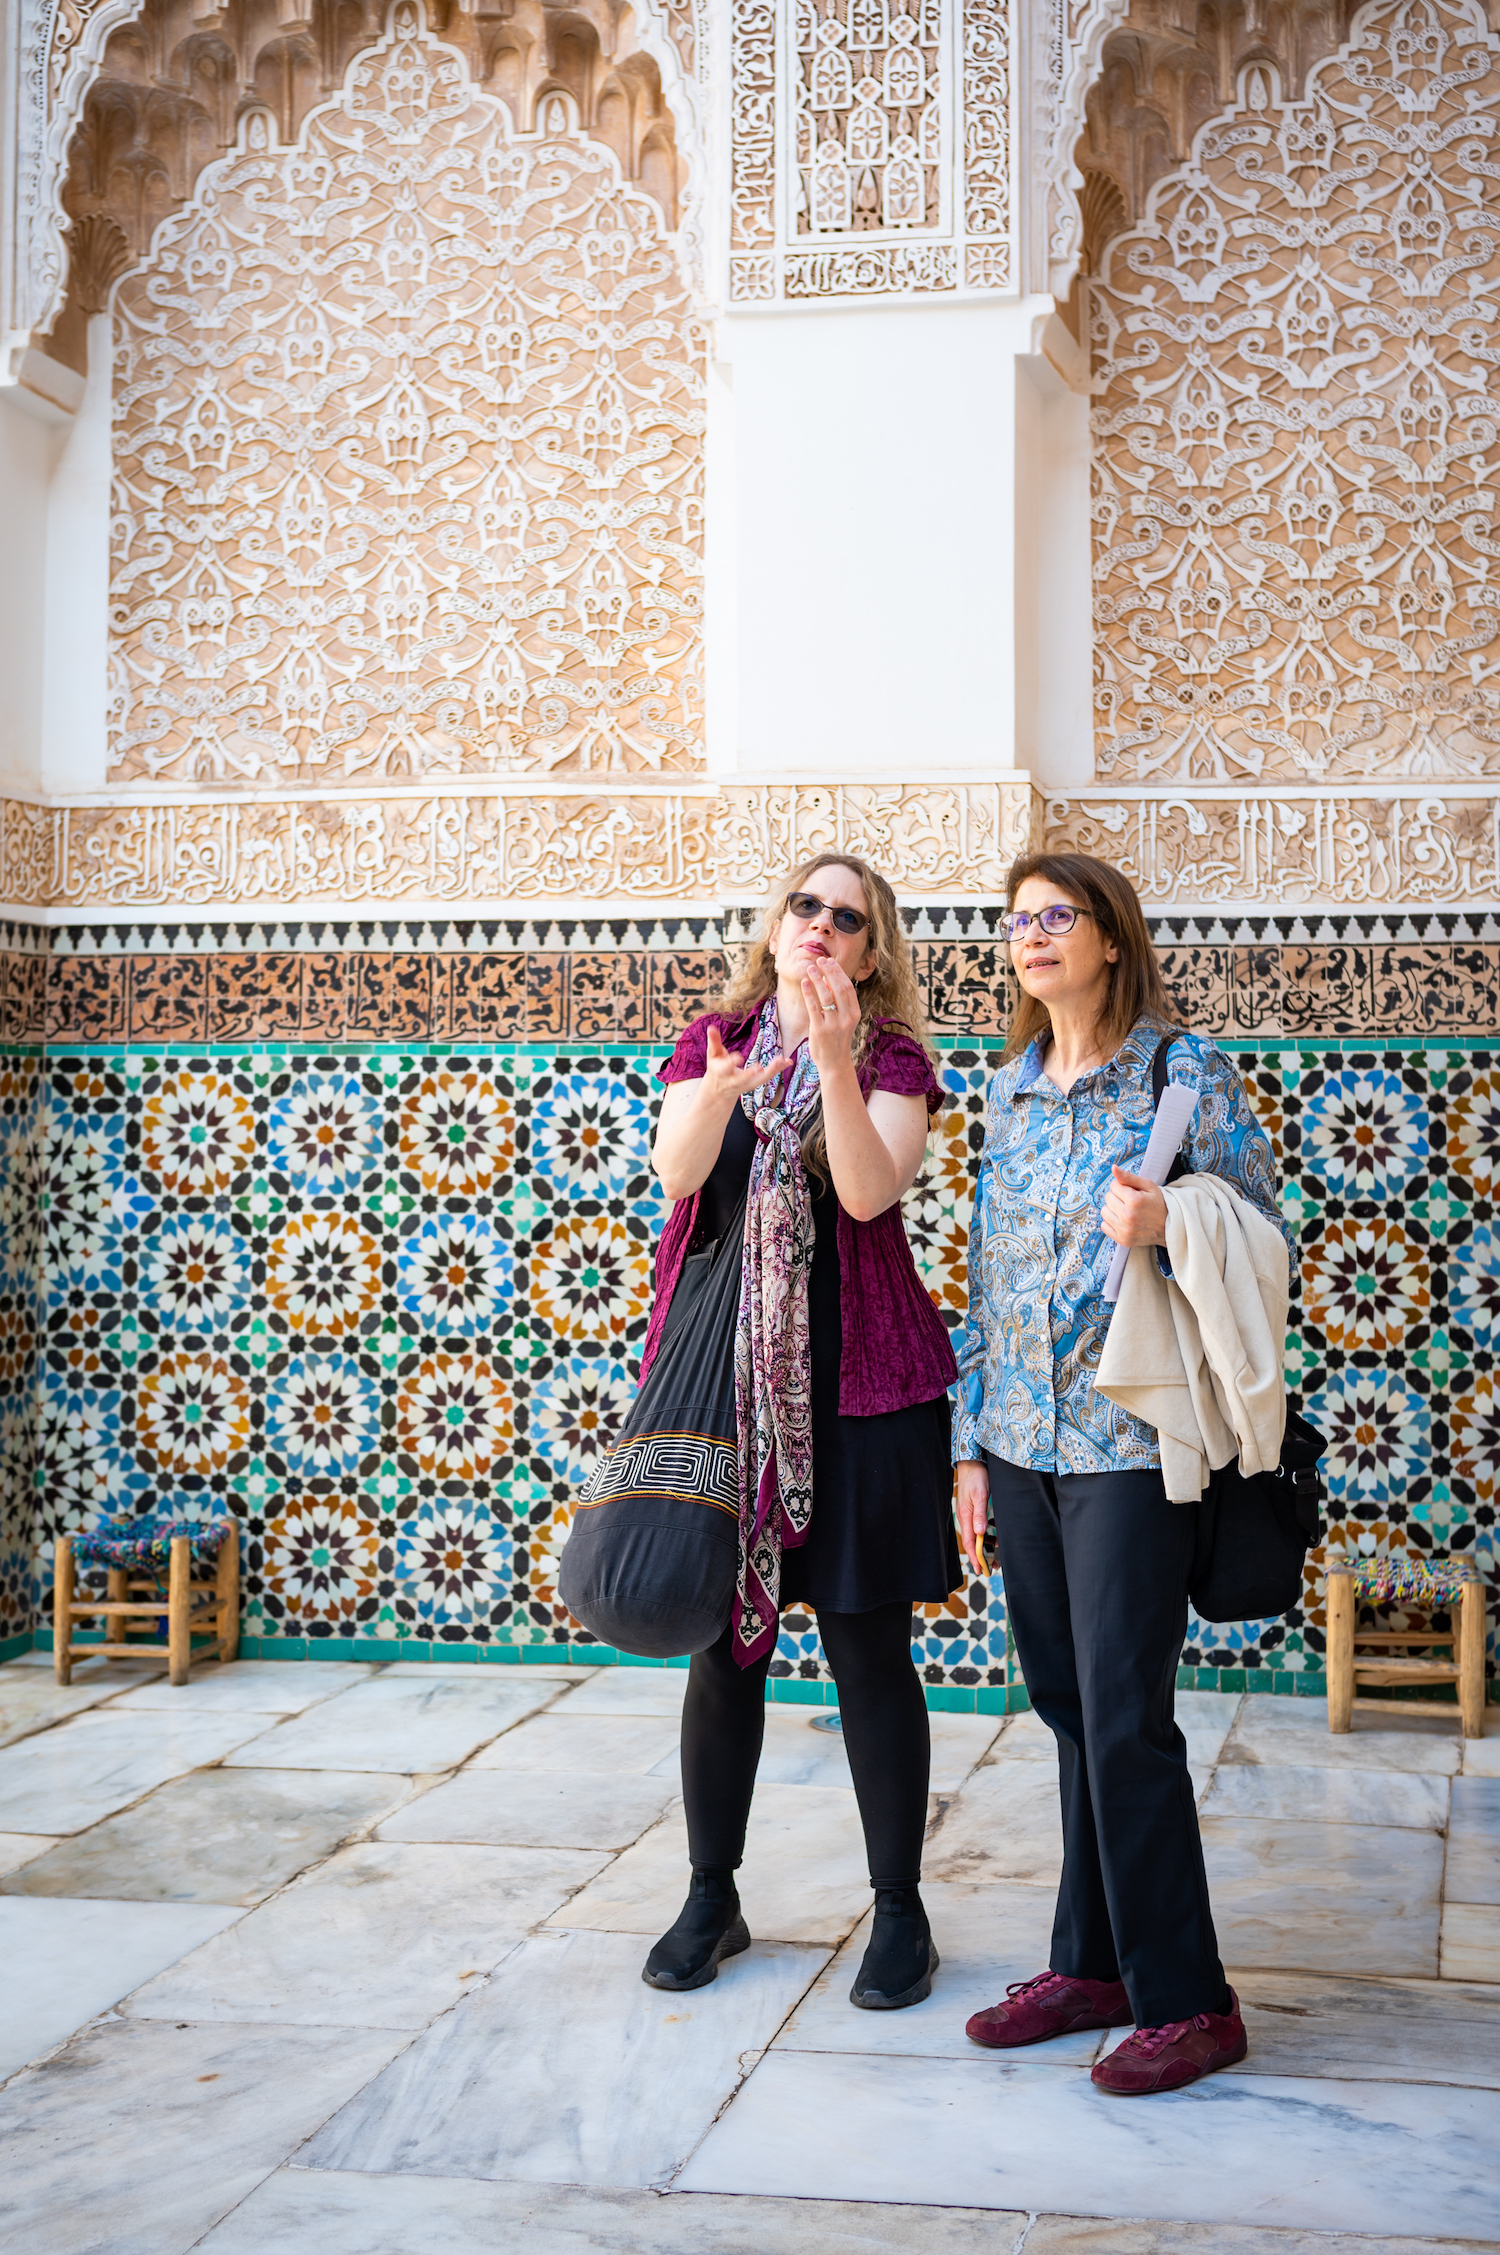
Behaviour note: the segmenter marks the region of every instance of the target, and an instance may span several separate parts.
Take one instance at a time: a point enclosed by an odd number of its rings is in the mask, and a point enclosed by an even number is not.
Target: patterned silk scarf
[[[777,1634],[782,1551],[806,1541],[813,1502],[809,1288],[816,1230],[799,1139],[819,1101],[819,1076],[804,1043],[791,1070],[740,1100],[759,1133],[747,1194],[742,1280],[735,1345],[735,1374],[740,1494],[738,1583],[733,1648],[738,1665],[749,1666],[773,1645]],[[747,1066],[765,1065],[781,1050],[775,997],[763,1004],[756,1040],[744,1060]]]

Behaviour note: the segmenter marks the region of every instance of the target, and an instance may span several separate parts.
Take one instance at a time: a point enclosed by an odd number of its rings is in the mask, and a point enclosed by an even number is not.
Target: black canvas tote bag
[[[1235,1460],[1211,1475],[1209,1486],[1196,1507],[1198,1522],[1189,1588],[1192,1606],[1202,1620],[1216,1624],[1278,1617],[1301,1603],[1306,1551],[1321,1539],[1324,1488],[1316,1466],[1327,1445],[1317,1429],[1297,1413],[1289,1413],[1277,1469],[1246,1477]],[[1170,1035],[1156,1048],[1152,1070],[1154,1101],[1159,1104],[1166,1085]],[[1180,1154],[1167,1177],[1169,1183],[1192,1171]]]
[[[738,1562],[739,1496],[734,1353],[742,1264],[745,1207],[743,1197],[722,1236],[684,1261],[657,1355],[612,1449],[602,1458],[580,1498],[561,1560],[558,1590],[570,1613],[605,1646],[646,1658],[687,1656],[713,1645],[730,1622]]]

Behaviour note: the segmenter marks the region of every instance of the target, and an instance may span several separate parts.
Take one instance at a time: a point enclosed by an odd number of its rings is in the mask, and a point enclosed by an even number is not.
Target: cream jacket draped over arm
[[[1285,1425],[1284,1358],[1290,1259],[1281,1229],[1215,1175],[1194,1174],[1166,1187],[1168,1275],[1164,1275],[1154,1247],[1132,1249],[1096,1375],[1097,1391],[1158,1430],[1165,1491],[1173,1502],[1197,1502],[1211,1474],[1237,1456],[1247,1477],[1277,1467]]]

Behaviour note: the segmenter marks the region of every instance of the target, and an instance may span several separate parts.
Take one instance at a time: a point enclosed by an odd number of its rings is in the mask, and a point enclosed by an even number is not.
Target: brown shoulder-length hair
[[[1007,876],[1006,907],[1013,908],[1018,890],[1027,880],[1038,876],[1060,887],[1078,906],[1087,908],[1103,938],[1117,947],[1117,960],[1108,966],[1108,985],[1097,1023],[1102,1049],[1111,1056],[1141,1019],[1165,1029],[1182,1021],[1164,983],[1139,898],[1130,882],[1112,865],[1086,854],[1034,852],[1017,857]],[[1021,990],[1002,1058],[1007,1061],[1024,1052],[1039,1035],[1050,1030],[1050,1015],[1044,1003]]]
[[[760,932],[726,985],[718,1007],[727,1014],[746,1016],[776,992],[777,977],[771,933],[784,914],[790,894],[807,888],[818,870],[835,865],[855,874],[862,886],[869,919],[867,950],[874,949],[874,971],[857,985],[861,1015],[851,1049],[857,1067],[864,1061],[880,1021],[894,1022],[912,1035],[937,1064],[911,947],[892,888],[886,879],[861,857],[842,853],[822,853],[804,862],[777,884],[764,910]],[[804,1157],[818,1175],[826,1173],[826,1138],[820,1109],[803,1137]]]

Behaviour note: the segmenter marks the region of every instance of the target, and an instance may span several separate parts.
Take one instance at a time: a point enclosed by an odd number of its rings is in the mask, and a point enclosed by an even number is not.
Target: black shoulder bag
[[[1189,1587],[1191,1603],[1201,1619],[1215,1624],[1277,1617],[1301,1603],[1305,1552],[1321,1539],[1324,1487],[1316,1465],[1328,1446],[1316,1428],[1296,1413],[1289,1412],[1277,1470],[1252,1476],[1242,1475],[1237,1460],[1214,1472],[1198,1507],[1198,1529]],[[1158,1106],[1166,1085],[1170,1035],[1159,1043],[1152,1064],[1153,1100]],[[1166,1178],[1170,1182],[1193,1171],[1180,1154]]]

